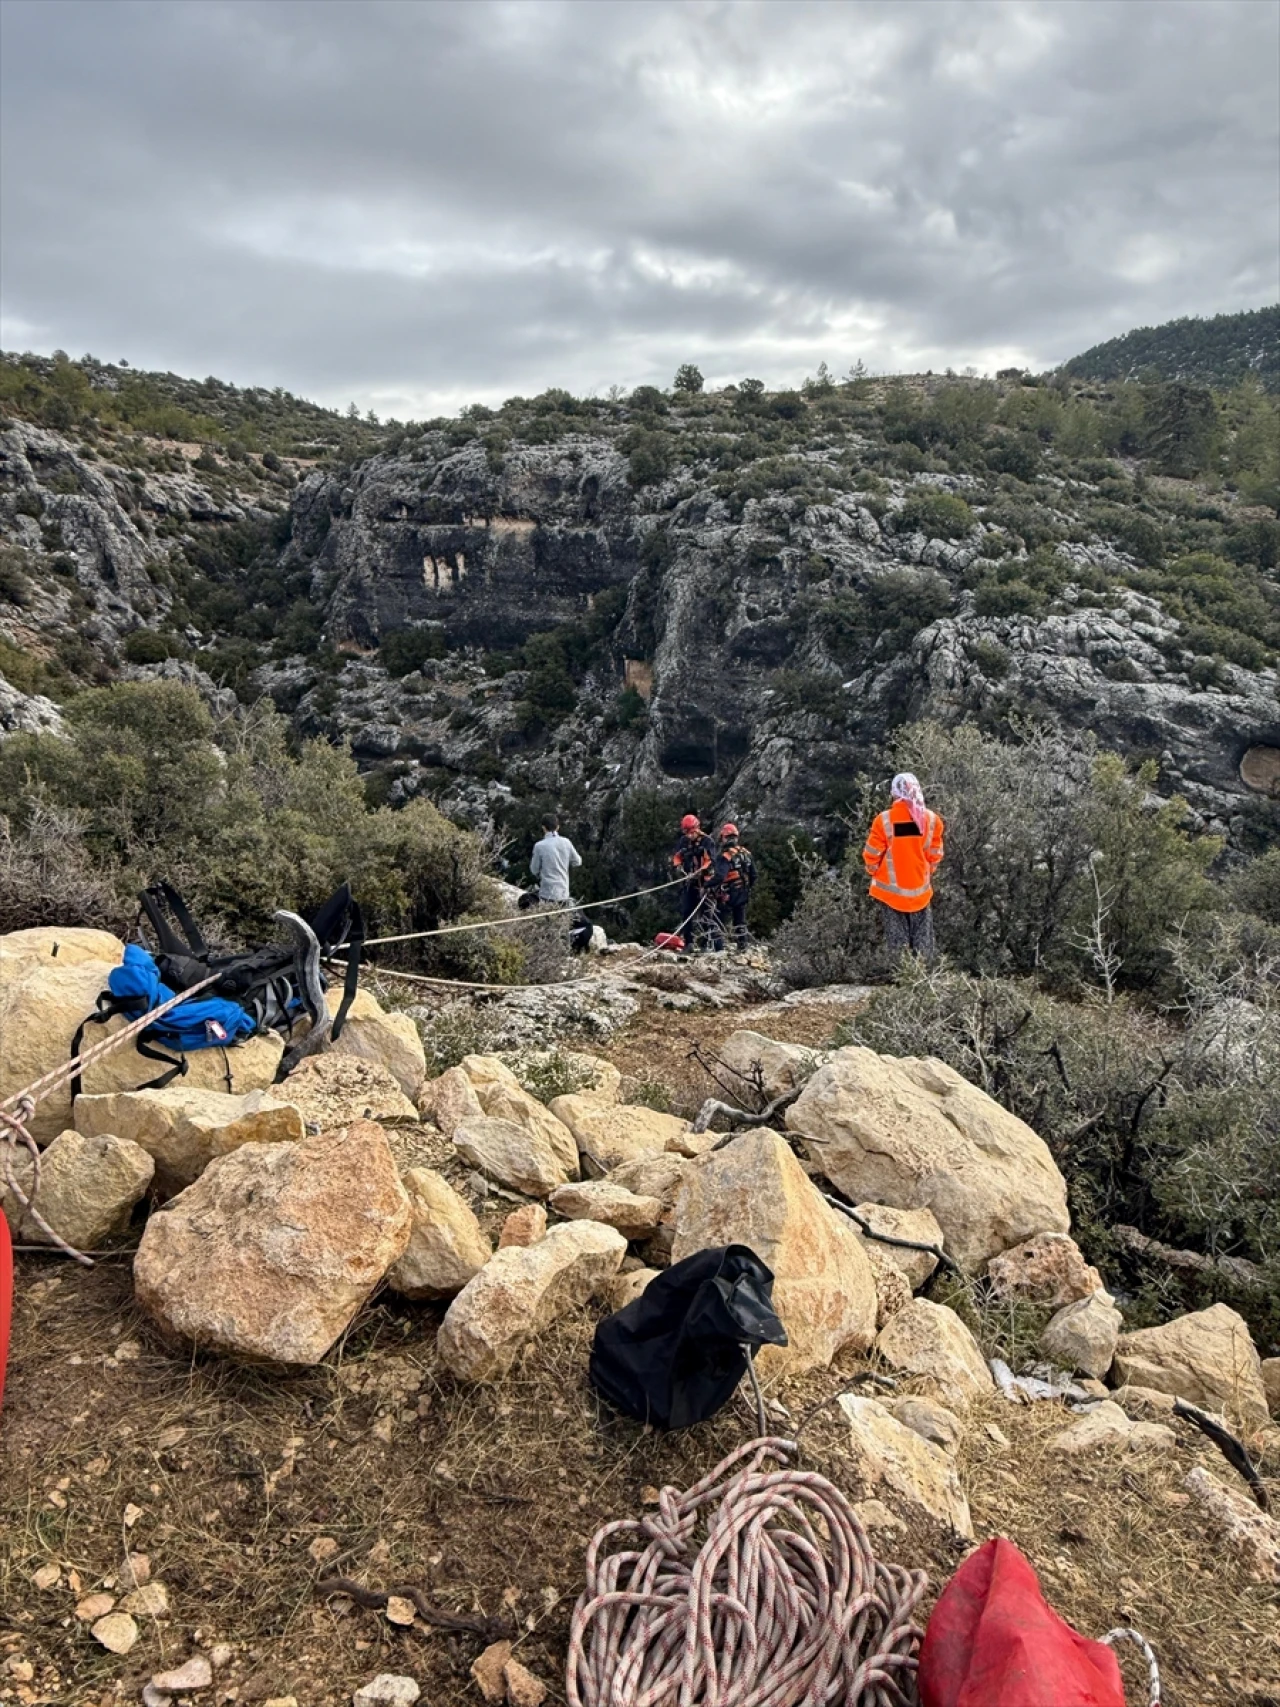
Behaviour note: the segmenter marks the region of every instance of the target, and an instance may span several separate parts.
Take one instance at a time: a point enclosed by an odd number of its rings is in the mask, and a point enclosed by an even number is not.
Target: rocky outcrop
[[[124,1230],[134,1207],[147,1192],[156,1166],[152,1158],[141,1146],[109,1133],[91,1138],[69,1129],[54,1139],[41,1155],[39,1184],[32,1206],[64,1241],[80,1250],[91,1250]],[[0,1174],[0,1204],[17,1239],[34,1243],[46,1242],[46,1234],[37,1222],[25,1213]],[[13,1156],[12,1166],[17,1185],[30,1200],[36,1167],[27,1151],[19,1148]]]
[[[275,1090],[275,1097],[296,1107],[307,1124],[326,1131],[358,1119],[418,1122],[418,1111],[388,1067],[370,1059],[336,1053],[326,1053],[304,1058]]]
[[[1060,1308],[1102,1289],[1102,1279],[1097,1269],[1087,1265],[1075,1241],[1064,1233],[1045,1232],[992,1258],[987,1270],[992,1286],[992,1295],[997,1299],[1016,1298]]]
[[[199,1347],[246,1358],[301,1365],[316,1364],[348,1325],[376,1285],[403,1254],[411,1235],[412,1212],[381,1128],[359,1120],[347,1129],[291,1143],[248,1144],[211,1162],[198,1181],[149,1218],[133,1265],[137,1302],[164,1332]]]
[[[811,1367],[826,1367],[840,1349],[867,1350],[875,1333],[876,1293],[870,1266],[859,1241],[814,1188],[780,1133],[760,1128],[743,1133],[725,1147],[690,1165],[676,1196],[673,1262],[704,1249],[737,1243],[752,1249],[774,1274],[773,1305],[788,1334],[787,1347],[763,1347],[756,1358],[762,1371],[791,1373]]]
[[[557,1188],[550,1196],[550,1205],[559,1214],[571,1220],[593,1220],[615,1228],[629,1240],[646,1239],[655,1231],[664,1212],[661,1198],[635,1195],[609,1179],[571,1183]]]
[[[1128,1384],[1169,1393],[1212,1411],[1223,1410],[1249,1428],[1258,1428],[1267,1421],[1267,1404],[1259,1357],[1245,1321],[1228,1306],[1219,1302],[1208,1309],[1180,1316],[1162,1325],[1121,1335],[1117,1345],[1114,1364],[1117,1386]]]
[[[1058,1367],[1071,1371],[1077,1370],[1097,1379],[1103,1379],[1111,1368],[1123,1322],[1122,1315],[1106,1292],[1098,1290],[1063,1306],[1051,1319],[1040,1336],[1039,1348],[1045,1358]]]
[[[454,1130],[453,1141],[460,1155],[487,1176],[512,1189],[539,1198],[546,1198],[558,1187],[568,1183],[568,1172],[560,1158],[541,1134],[515,1122],[483,1116],[463,1120]]]
[[[110,1133],[128,1139],[146,1151],[155,1161],[155,1191],[167,1197],[193,1183],[215,1157],[225,1155],[245,1144],[290,1144],[305,1137],[303,1117],[294,1105],[259,1091],[240,1096],[176,1085],[164,1089],[79,1097],[75,1104],[76,1130],[90,1137]]]
[[[554,1098],[549,1109],[571,1132],[579,1151],[605,1170],[611,1170],[643,1156],[662,1152],[689,1131],[689,1122],[642,1106],[605,1104],[593,1097],[574,1094]]]
[[[880,1499],[892,1509],[913,1517],[927,1516],[968,1540],[974,1536],[969,1507],[953,1459],[948,1453],[899,1420],[877,1400],[846,1392],[837,1400],[848,1426],[847,1448],[854,1477],[862,1495]]]
[[[974,1400],[994,1392],[994,1382],[971,1332],[950,1308],[918,1297],[891,1318],[875,1340],[875,1352],[893,1369],[928,1380],[947,1406],[966,1411]]]
[[[413,1100],[421,1093],[426,1077],[425,1051],[417,1026],[407,1014],[386,1011],[367,990],[357,990],[340,1035],[330,1046],[332,1054],[339,1058],[349,1057],[369,1062],[390,1072],[404,1097]],[[325,995],[330,1012],[336,1012],[341,993],[332,990]]]
[[[480,1271],[493,1252],[472,1209],[438,1172],[425,1168],[410,1168],[402,1177],[413,1217],[407,1247],[387,1276],[390,1288],[412,1299],[440,1299],[453,1297]]]
[[[512,1246],[499,1250],[452,1302],[436,1339],[442,1367],[459,1379],[475,1382],[496,1381],[510,1368],[524,1346],[559,1316],[580,1306],[617,1273],[626,1252],[626,1240],[613,1229],[589,1220],[558,1225],[532,1246]]]
[[[1043,1141],[1030,1128],[940,1060],[884,1057],[864,1047],[841,1048],[810,1080],[785,1116],[788,1128],[802,1137],[811,1158],[852,1202],[868,1198],[900,1208],[930,1208],[943,1231],[946,1249],[962,1267],[976,1273],[989,1258],[1037,1232],[1069,1230],[1065,1183]]]

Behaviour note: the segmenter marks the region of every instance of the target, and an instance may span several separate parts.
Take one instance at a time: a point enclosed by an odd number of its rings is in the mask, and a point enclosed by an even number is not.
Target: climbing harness
[[[686,1492],[664,1487],[653,1515],[603,1525],[589,1545],[585,1588],[572,1617],[566,1677],[568,1707],[638,1707],[659,1702],[679,1707],[717,1703],[743,1707],[792,1707],[837,1700],[845,1707],[909,1707],[922,1632],[912,1618],[928,1587],[926,1574],[878,1561],[862,1524],[846,1497],[822,1475],[793,1468],[796,1442],[770,1436],[743,1444]]]

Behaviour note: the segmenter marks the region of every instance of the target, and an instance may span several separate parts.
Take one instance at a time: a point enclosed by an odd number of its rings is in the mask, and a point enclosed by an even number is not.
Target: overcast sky
[[[578,394],[669,379],[689,359],[715,383],[752,375],[794,384],[824,359],[838,373],[859,356],[875,371],[1052,364],[1132,326],[1265,304],[1280,292],[1280,8],[1270,0],[830,0],[826,4],[639,0],[0,0],[0,341],[7,348],[66,351],[274,387],[406,418],[563,384]]]

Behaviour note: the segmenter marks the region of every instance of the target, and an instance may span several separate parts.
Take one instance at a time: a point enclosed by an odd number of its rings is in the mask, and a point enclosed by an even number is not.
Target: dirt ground
[[[231,1653],[199,1701],[255,1707],[293,1695],[299,1707],[337,1707],[380,1671],[414,1676],[429,1707],[481,1702],[468,1673],[482,1640],[389,1623],[384,1613],[317,1598],[316,1582],[343,1573],[377,1589],[416,1584],[436,1607],[509,1620],[523,1661],[562,1702],[566,1634],[589,1539],[603,1522],[644,1512],[661,1484],[689,1485],[755,1430],[742,1394],[712,1424],[662,1437],[604,1411],[588,1387],[585,1369],[596,1316],[588,1311],[549,1330],[502,1383],[463,1388],[438,1369],[434,1340],[443,1309],[382,1295],[371,1301],[321,1367],[289,1374],[172,1352],[133,1307],[128,1257],[83,1270],[51,1256],[19,1257],[13,1346],[0,1435],[0,1702],[86,1704],[134,1702],[152,1672],[224,1643]],[[971,1415],[961,1465],[979,1539],[1005,1533],[1028,1553],[1055,1608],[1087,1635],[1131,1622],[1145,1633],[1161,1657],[1165,1707],[1280,1707],[1280,1598],[1214,1550],[1180,1486],[1193,1461],[1230,1480],[1222,1458],[1182,1430],[1176,1451],[1145,1458],[1104,1452],[1066,1463],[1047,1444],[1068,1419],[1055,1403],[1019,1409],[995,1397]],[[766,1017],[645,1012],[603,1052],[634,1078],[668,1082],[677,1107],[700,1101],[709,1089],[688,1054],[744,1022],[797,1042],[821,1043],[842,1015],[839,1009],[806,1008]],[[775,1387],[779,1433],[799,1432],[800,1460],[860,1498],[831,1399],[842,1390],[883,1391],[864,1358]],[[139,1619],[142,1638],[127,1657],[105,1653],[75,1610],[91,1592],[126,1593],[126,1553],[142,1554],[168,1594],[168,1617]],[[878,1553],[929,1572],[932,1598],[963,1555],[963,1544],[926,1525],[874,1532]],[[398,1151],[465,1177],[428,1136],[393,1133]],[[1124,1657],[1130,1703],[1146,1701],[1141,1666]],[[482,1208],[492,1227],[516,1202],[495,1194]]]

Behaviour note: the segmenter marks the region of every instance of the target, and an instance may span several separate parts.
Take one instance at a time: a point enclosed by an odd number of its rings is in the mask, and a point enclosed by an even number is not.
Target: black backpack
[[[749,1353],[762,1345],[787,1345],[787,1335],[772,1306],[773,1273],[753,1252],[742,1244],[699,1251],[656,1276],[637,1299],[601,1323],[596,1331],[588,1370],[592,1387],[616,1409],[663,1430],[683,1428],[711,1418],[728,1402],[748,1368]]]

